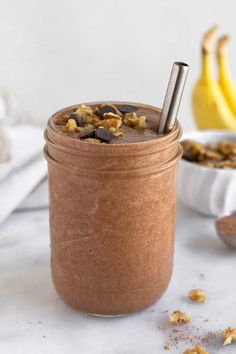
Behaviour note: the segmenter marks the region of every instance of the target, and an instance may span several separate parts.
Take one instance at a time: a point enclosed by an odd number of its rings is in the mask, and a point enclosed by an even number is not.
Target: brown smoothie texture
[[[48,161],[50,205],[51,260],[53,281],[56,289],[66,303],[83,312],[100,315],[118,315],[138,311],[152,304],[162,295],[168,285],[171,276],[173,255],[176,195],[176,174],[177,162],[181,156],[179,141],[181,129],[178,123],[172,132],[164,136],[157,136],[157,129],[160,111],[157,107],[142,104],[117,102],[98,102],[98,103],[85,104],[98,112],[105,105],[112,105],[117,108],[131,106],[138,117],[143,117],[140,122],[132,115],[132,123],[144,125],[141,127],[124,125],[124,117],[126,113],[122,113],[121,135],[112,137],[100,127],[95,127],[99,132],[91,138],[81,138],[82,132],[77,129],[66,131],[65,127],[69,120],[68,116],[75,113],[81,105],[77,105],[59,111],[50,118],[45,133],[46,144],[45,155]],[[102,135],[101,142],[91,143],[85,139],[96,139]],[[95,120],[97,125],[105,123]],[[117,119],[111,115],[108,119]],[[103,137],[110,139],[104,142]]]

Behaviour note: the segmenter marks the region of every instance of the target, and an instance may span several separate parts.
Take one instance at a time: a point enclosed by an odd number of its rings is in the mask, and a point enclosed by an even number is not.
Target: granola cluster
[[[136,129],[145,129],[147,126],[146,117],[142,115],[137,115],[135,107],[130,105],[121,105],[119,108],[111,104],[104,104],[94,109],[92,107],[82,104],[74,111],[69,114],[65,114],[64,116],[59,116],[54,118],[54,124],[62,126],[63,131],[67,133],[79,133],[79,139],[89,143],[94,143],[98,144],[103,143],[109,143],[113,138],[121,136],[124,134],[123,126],[130,127]]]
[[[232,169],[236,168],[236,142],[225,141],[223,140],[217,143],[202,144],[192,140],[185,140],[181,142],[183,149],[183,159],[196,163],[203,166],[215,168],[226,169]]]

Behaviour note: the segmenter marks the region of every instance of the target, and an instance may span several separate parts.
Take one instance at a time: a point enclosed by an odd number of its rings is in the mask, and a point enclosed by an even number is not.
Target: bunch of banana
[[[228,64],[226,49],[229,40],[228,36],[224,36],[220,37],[217,43],[216,50],[219,73],[219,78],[218,83],[215,79],[212,72],[212,64],[211,62],[213,42],[215,38],[217,28],[213,27],[204,35],[202,43],[202,54],[201,75],[194,87],[192,97],[192,107],[197,127],[200,129],[213,129],[236,130],[236,87],[230,78]]]

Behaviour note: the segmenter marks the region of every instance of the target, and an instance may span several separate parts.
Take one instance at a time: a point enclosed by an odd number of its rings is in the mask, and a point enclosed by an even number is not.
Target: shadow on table
[[[211,236],[213,235],[207,234],[202,234],[198,236],[200,237],[190,238],[189,239],[187,243],[187,247],[193,250],[193,251],[208,255],[212,254],[216,254],[222,256],[229,256],[227,255],[235,253],[229,248],[215,236],[215,238]]]

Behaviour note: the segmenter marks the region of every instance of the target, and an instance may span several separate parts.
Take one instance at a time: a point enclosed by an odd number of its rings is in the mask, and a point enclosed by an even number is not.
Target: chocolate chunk
[[[102,142],[107,142],[111,141],[114,137],[114,134],[113,136],[112,132],[105,128],[98,128],[95,132],[95,137],[99,139]]]
[[[94,138],[95,136],[95,130],[94,130],[90,132],[85,134],[80,135],[79,138],[81,139]]]
[[[125,114],[126,113],[131,113],[137,111],[137,108],[135,106],[129,105],[119,105],[118,108],[119,109],[121,113]]]
[[[83,125],[82,117],[78,116],[77,114],[71,113],[70,115],[70,119],[74,119],[75,120],[78,127],[82,127]]]
[[[111,113],[119,115],[121,115],[120,111],[114,106],[109,104],[105,104],[100,107],[99,114],[100,118],[102,118],[105,113]]]

